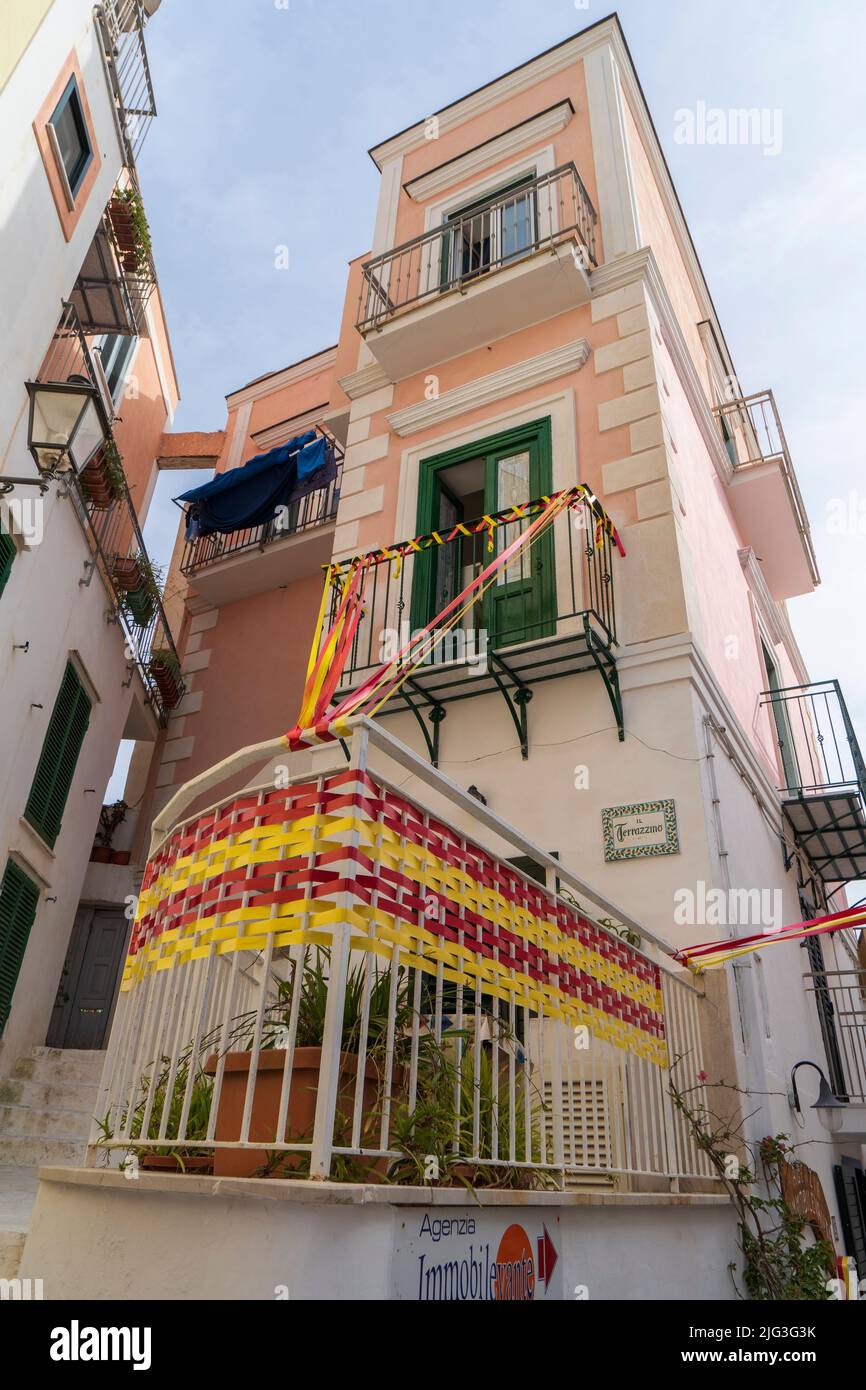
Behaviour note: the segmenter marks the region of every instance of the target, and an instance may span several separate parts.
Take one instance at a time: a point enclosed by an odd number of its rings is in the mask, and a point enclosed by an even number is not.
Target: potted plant
[[[292,961],[288,980],[276,982],[277,998],[267,1009],[254,1089],[249,1135],[261,1148],[215,1149],[214,1174],[252,1177],[275,1168],[268,1147],[276,1141],[285,1057],[284,1041],[288,1027],[297,963]],[[317,947],[314,964],[307,961],[302,972],[286,1129],[281,1141],[308,1141],[312,1137],[317,1098],[328,987],[329,949]],[[390,967],[375,977],[370,990],[362,1094],[362,1129],[370,1137],[366,1146],[376,1147],[372,1132],[381,1107],[391,979]],[[365,973],[361,965],[350,970],[347,978],[341,1044],[335,1128],[351,1125],[359,1064]],[[253,1017],[236,1019],[232,1042],[243,1046],[225,1054],[215,1131],[216,1140],[236,1141],[240,1134],[252,1056],[250,1048]],[[399,974],[394,1024],[394,1038],[403,1039],[411,1013],[405,972]],[[401,1094],[408,1074],[398,1050],[392,1072],[392,1094]],[[305,1155],[284,1152],[278,1168],[291,1174],[303,1166]],[[382,1175],[384,1164],[374,1159],[361,1162],[368,1181]],[[221,1059],[216,1052],[207,1059],[203,1072],[214,1077]]]
[[[158,688],[163,703],[167,709],[174,708],[180,701],[182,690],[182,681],[178,659],[174,652],[167,648],[153,648],[149,663],[149,670]]]
[[[162,571],[152,563],[143,551],[130,557],[116,557],[114,564],[114,574],[118,585],[124,592],[124,605],[137,626],[146,627],[156,612],[161,596]]]
[[[213,1084],[211,1078],[199,1071],[193,1079],[184,1140],[181,1144],[177,1139],[188,1085],[190,1061],[186,1053],[178,1063],[168,1102],[168,1116],[165,1128],[166,1143],[156,1146],[131,1146],[138,1157],[142,1171],[209,1174],[213,1171],[213,1153],[196,1146],[206,1139],[211,1107]],[[143,1133],[144,1119],[152,1083],[148,1076],[141,1081],[142,1098],[136,1107],[130,1127],[132,1141],[158,1137],[166,1104],[170,1066],[169,1059],[163,1058],[160,1072],[153,1088],[153,1097],[146,1134]]]
[[[117,189],[109,204],[109,215],[118,252],[124,269],[131,273],[145,271],[151,258],[151,240],[149,227],[140,194],[131,187],[121,191]]]
[[[121,460],[113,440],[107,440],[96,452],[79,475],[79,481],[87,501],[91,508],[98,510],[108,509],[122,496],[125,483],[125,476]]]
[[[115,832],[125,819],[128,808],[126,803],[122,799],[101,808],[95,843],[90,855],[91,861],[105,863],[111,862],[120,863],[129,863],[130,851],[113,851],[112,844]]]

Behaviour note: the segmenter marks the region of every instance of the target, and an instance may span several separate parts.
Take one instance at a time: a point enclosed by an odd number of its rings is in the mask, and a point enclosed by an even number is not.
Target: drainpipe
[[[744,1088],[755,1093],[756,1110],[749,1123],[751,1134],[746,1137],[759,1139],[772,1131],[769,1103],[766,1066],[754,968],[750,959],[731,961],[742,1043]],[[707,769],[722,884],[729,901],[731,882],[728,851],[726,845],[715,766],[714,733],[725,733],[710,715],[705,715],[703,719]],[[736,934],[729,924],[727,930],[729,936]]]

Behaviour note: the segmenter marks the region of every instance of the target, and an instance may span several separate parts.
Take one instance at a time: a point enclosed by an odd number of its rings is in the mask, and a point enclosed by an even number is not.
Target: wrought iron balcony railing
[[[537,250],[554,246],[570,238],[577,240],[588,271],[597,265],[595,231],[597,215],[574,163],[569,163],[449,219],[445,223],[366,262],[362,269],[362,282],[356,326],[362,334],[385,323],[401,311],[432,300],[450,290],[463,291],[482,276],[511,265]]]
[[[829,791],[859,791],[866,801],[866,768],[855,731],[838,680],[764,691],[761,696],[761,703],[770,707],[781,758],[783,777],[782,794],[795,797],[823,794]]]
[[[588,488],[575,487],[573,501],[529,547],[516,554],[428,658],[413,673],[381,713],[411,709],[421,726],[432,761],[437,762],[439,726],[449,703],[496,690],[506,699],[525,757],[528,751],[527,707],[535,685],[563,675],[593,669],[601,673],[622,735],[622,710],[614,654],[616,635],[613,543],[604,509]],[[463,524],[451,533],[419,537],[369,553],[373,562],[364,579],[364,607],[339,688],[347,694],[407,644],[412,631],[425,627],[486,567],[495,552],[508,548],[545,504],[538,498],[525,505],[523,517],[510,510]],[[330,567],[330,619],[334,618],[351,561]],[[433,726],[432,737],[422,717],[425,712]]]
[[[804,976],[807,990],[814,995],[825,1045],[831,1088],[838,1098],[860,1105],[866,1104],[866,969],[853,967],[846,969],[813,969]]]
[[[226,534],[217,533],[193,538],[185,543],[181,564],[181,572],[191,576],[220,561],[253,550],[263,551],[271,545],[292,536],[310,531],[336,519],[339,501],[343,462],[343,451],[338,443],[328,436],[337,460],[337,476],[325,487],[313,492],[289,505],[286,515],[281,514],[258,526],[245,528]]]
[[[757,467],[763,464],[774,463],[780,467],[785,481],[798,528],[807,551],[814,582],[820,582],[806,509],[793,466],[778,411],[772,391],[766,390],[747,397],[738,397],[715,407],[714,411],[732,467],[736,471]]]
[[[153,6],[148,7],[139,0],[102,0],[95,11],[105,65],[117,112],[119,129],[127,167],[134,168],[150,123],[157,113],[144,37],[144,29]]]
[[[132,250],[123,242],[124,201],[113,197],[100,222],[86,255],[71,295],[71,301],[77,310],[83,329],[89,334],[114,334],[136,335],[141,332],[147,305],[157,280],[151,252],[139,246]]]
[[[866,873],[866,767],[847,706],[837,680],[764,691],[760,698],[770,712],[781,765],[781,793],[787,817],[799,846],[806,852],[825,881],[839,883],[854,880]]]
[[[85,563],[85,573],[79,582],[88,585],[97,570],[112,600],[112,616],[122,630],[131,668],[137,668],[148,698],[160,723],[165,724],[169,710],[180,701],[184,692],[179,660],[126,479],[121,459],[109,425],[106,441],[80,475],[69,473],[67,491],[92,555]],[[64,304],[62,317],[37,378],[41,383],[67,382],[74,375],[89,381],[102,400],[106,420],[110,422],[114,411],[99,364],[89,345],[73,304]]]

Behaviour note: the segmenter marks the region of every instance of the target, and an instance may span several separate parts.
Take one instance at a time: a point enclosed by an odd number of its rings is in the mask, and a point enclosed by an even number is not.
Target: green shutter
[[[12,999],[30,933],[34,921],[39,897],[39,889],[14,861],[8,859],[0,888],[0,1035],[10,1014]]]
[[[25,816],[49,846],[53,847],[60,831],[64,811],[79,754],[89,722],[91,703],[72,664],[68,662],[51,718],[25,810]]]
[[[16,552],[14,539],[0,528],[0,594],[1,596],[9,577]]]

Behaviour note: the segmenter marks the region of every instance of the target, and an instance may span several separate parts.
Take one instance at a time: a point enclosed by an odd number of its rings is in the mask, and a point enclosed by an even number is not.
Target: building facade
[[[126,949],[129,925],[122,906],[133,891],[133,871],[117,837],[113,862],[90,863],[105,791],[122,737],[154,742],[170,708],[157,680],[160,654],[171,663],[175,645],[161,604],[161,588],[141,535],[155,481],[161,438],[174,419],[178,388],[135,162],[155,109],[143,29],[155,5],[116,0],[99,6],[70,1],[4,6],[0,120],[4,165],[2,204],[4,252],[0,289],[4,325],[0,398],[0,635],[3,644],[0,824],[3,852],[0,922],[0,1076],[32,1067],[34,1047],[101,1048],[111,1012],[114,972]],[[32,1142],[30,1109],[10,1105],[2,1113],[2,1163],[14,1165]]]
[[[448,636],[375,716],[398,740],[540,850],[509,861],[555,890],[557,860],[632,924],[678,948],[708,939],[777,929],[845,906],[844,886],[866,870],[863,762],[839,687],[810,682],[785,606],[820,582],[808,522],[772,392],[741,387],[617,19],[604,20],[371,149],[381,186],[370,251],[351,263],[337,345],[231,392],[225,429],[209,443],[220,476],[309,432],[326,437],[336,463],[326,486],[263,523],[202,534],[182,523],[170,572],[185,693],[154,741],[137,749],[126,799],[142,802],[133,858],[145,863],[148,825],[184,787],[244,746],[276,739],[295,723],[325,577],[327,614],[335,614],[354,559],[369,556],[362,613],[339,687],[351,691],[448,607],[554,494],[574,489],[575,499],[538,544],[509,561]],[[792,1133],[825,1196],[836,1252],[856,1258],[863,1244],[863,964],[854,931],[744,957],[708,980],[702,1031],[710,1083],[742,1098],[749,1138]],[[791,1071],[802,1060],[818,1063],[847,1113],[831,1143],[810,1106],[792,1107]],[[398,787],[471,834],[471,803],[442,800],[406,761]],[[601,1127],[588,1093],[559,1125]],[[673,1253],[677,1239],[672,1218],[645,1235]],[[247,786],[247,773],[230,766],[220,797]],[[182,808],[190,816],[214,800],[212,784]],[[713,1234],[723,1269],[728,1235]],[[560,1087],[559,1073],[543,1069],[544,1086]]]

